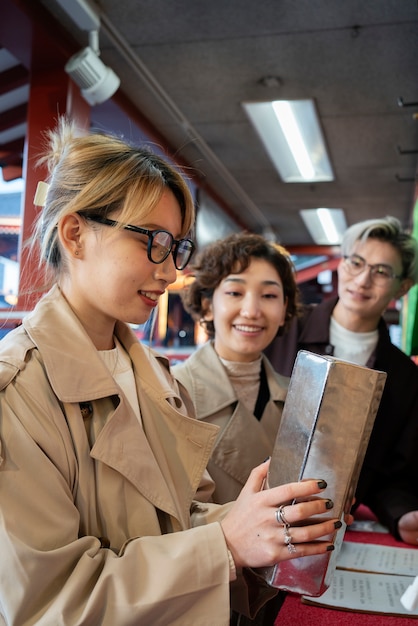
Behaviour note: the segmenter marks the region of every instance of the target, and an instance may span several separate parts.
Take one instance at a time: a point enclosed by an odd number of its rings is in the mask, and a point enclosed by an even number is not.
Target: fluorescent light
[[[289,102],[283,101],[273,102],[273,109],[279,123],[282,131],[295,159],[298,168],[304,180],[312,180],[315,175],[314,167],[310,158],[300,130],[299,126]]]
[[[340,245],[342,237],[347,227],[344,211],[341,209],[316,208],[318,209],[304,209],[299,212],[315,243],[319,245]]]
[[[334,180],[332,168],[327,153],[321,129],[313,100],[297,100],[291,101],[277,100],[264,102],[244,102],[243,106],[281,177],[284,182],[328,182]]]

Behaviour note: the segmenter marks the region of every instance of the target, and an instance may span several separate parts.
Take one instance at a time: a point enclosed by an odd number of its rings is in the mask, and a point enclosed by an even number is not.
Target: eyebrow
[[[360,255],[356,253],[352,253],[354,254],[350,255],[351,257],[355,257],[359,258],[366,263],[371,266],[380,266],[388,268],[394,272],[395,272],[395,270],[392,265],[391,265],[387,263],[381,262],[370,264],[368,262],[365,258]]]
[[[263,280],[265,281],[261,281],[261,285],[269,286],[271,285],[276,286],[280,288],[282,288],[282,284],[277,281],[269,280]],[[237,283],[244,284],[247,282],[245,279],[236,278],[232,277],[228,277],[224,279],[225,284],[227,282],[233,282]]]

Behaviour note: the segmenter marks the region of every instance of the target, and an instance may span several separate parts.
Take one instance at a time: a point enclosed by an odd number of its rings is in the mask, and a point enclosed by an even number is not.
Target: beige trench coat
[[[19,327],[0,342],[0,624],[50,626],[115,626],[142,625],[220,626],[229,623],[230,570],[226,545],[219,521],[227,508],[197,504],[193,501],[215,441],[218,428],[189,417],[187,393],[183,399],[164,359],[152,357],[149,349],[140,345],[127,325],[117,324],[117,336],[131,357],[134,367],[143,428],[57,287],[53,289]],[[85,409],[83,422],[80,402]]]
[[[195,407],[198,419],[203,423],[212,423],[220,427],[216,443],[208,467],[209,472],[216,485],[213,498],[215,502],[224,503],[236,498],[247,480],[252,468],[263,462],[272,452],[288,388],[289,379],[276,373],[267,358],[263,356],[263,361],[266,373],[270,396],[260,421],[238,399],[225,369],[215,351],[212,342],[207,342],[182,363],[175,365],[172,369],[173,374],[188,390]]]

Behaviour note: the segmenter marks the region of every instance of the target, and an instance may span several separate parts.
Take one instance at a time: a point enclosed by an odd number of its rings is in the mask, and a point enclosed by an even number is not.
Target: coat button
[[[85,420],[91,417],[93,413],[93,408],[91,403],[89,402],[84,402],[79,404],[81,413],[83,420]]]

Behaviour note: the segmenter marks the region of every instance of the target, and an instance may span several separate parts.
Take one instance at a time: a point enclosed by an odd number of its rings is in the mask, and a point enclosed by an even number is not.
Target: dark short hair
[[[188,281],[188,285],[181,294],[184,307],[194,320],[203,322],[209,336],[213,337],[215,333],[213,322],[203,320],[207,307],[205,300],[211,301],[215,290],[224,278],[233,273],[241,273],[247,269],[254,258],[264,260],[272,265],[276,270],[282,281],[284,297],[287,301],[287,306],[284,326],[279,329],[278,334],[280,335],[293,317],[299,313],[300,305],[300,296],[295,277],[295,270],[290,255],[285,248],[270,242],[260,235],[244,232],[230,235],[207,246],[198,254],[190,267],[192,280]]]

